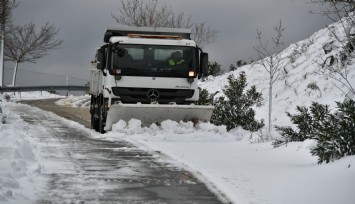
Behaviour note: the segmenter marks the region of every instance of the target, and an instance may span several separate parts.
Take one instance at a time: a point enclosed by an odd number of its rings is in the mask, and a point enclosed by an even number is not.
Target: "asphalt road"
[[[205,184],[183,169],[171,166],[170,164],[159,161],[160,157],[159,153],[149,153],[141,150],[126,141],[109,141],[90,136],[89,131],[84,129],[69,125],[51,114],[21,105],[14,110],[28,123],[43,126],[43,134],[38,135],[41,149],[41,154],[44,159],[44,164],[41,172],[46,179],[47,183],[46,187],[43,191],[42,196],[36,203],[43,204],[66,203],[96,203],[100,204],[117,203],[197,203],[205,204],[224,203],[218,197],[207,188]],[[39,100],[37,101],[26,101],[20,102],[38,107],[47,111],[51,111],[60,116],[81,123],[87,127],[90,125],[88,109],[72,108],[54,105],[54,100]]]

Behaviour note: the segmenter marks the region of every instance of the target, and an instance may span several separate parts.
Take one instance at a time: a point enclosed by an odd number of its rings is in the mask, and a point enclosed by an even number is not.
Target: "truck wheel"
[[[97,117],[98,115],[98,108],[95,107],[97,107],[97,103],[98,99],[97,97],[91,96],[91,105],[90,109],[91,117],[91,128],[98,132],[99,132],[99,125],[98,121],[99,121]],[[96,118],[95,116],[96,114]]]
[[[100,95],[99,99],[99,103],[98,105],[99,109],[98,126],[98,132],[102,133],[102,134],[106,132],[104,129],[104,128],[106,124],[106,115],[105,100],[102,95]]]
[[[99,127],[97,117],[96,119],[92,113],[91,118],[91,128],[98,132],[99,132]]]

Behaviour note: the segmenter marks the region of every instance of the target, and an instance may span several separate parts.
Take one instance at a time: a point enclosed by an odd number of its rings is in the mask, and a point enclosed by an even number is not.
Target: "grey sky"
[[[284,37],[285,45],[304,39],[329,23],[329,20],[319,15],[309,14],[310,10],[319,11],[319,5],[308,4],[309,0],[189,0],[164,0],[177,12],[182,11],[191,16],[193,22],[206,22],[213,28],[219,31],[217,41],[207,46],[206,50],[210,55],[210,59],[221,64],[227,69],[231,63],[235,63],[239,58],[249,61],[249,57],[255,57],[255,52],[252,47],[255,45],[256,29],[262,30],[264,38],[270,37],[273,31],[272,27],[282,20],[286,30]],[[89,79],[89,65],[94,55],[95,48],[102,44],[104,30],[107,25],[115,25],[116,23],[111,17],[111,13],[118,14],[119,0],[23,0],[19,7],[15,10],[14,17],[16,23],[21,24],[32,22],[36,23],[38,27],[48,21],[61,29],[58,37],[64,40],[63,49],[51,51],[49,55],[40,60],[35,64],[28,63],[20,64],[17,85],[34,85],[46,83],[63,84],[67,81],[64,76],[69,75],[69,84],[82,84],[85,80],[79,79]],[[12,77],[12,63],[5,63],[5,83],[9,84]],[[50,73],[56,75],[48,75],[39,73]]]

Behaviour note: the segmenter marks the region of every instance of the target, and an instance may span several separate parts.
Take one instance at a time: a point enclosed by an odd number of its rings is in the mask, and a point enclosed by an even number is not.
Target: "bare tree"
[[[265,70],[269,76],[269,97],[268,126],[268,135],[271,136],[272,122],[272,111],[273,87],[274,83],[278,80],[280,71],[283,67],[281,62],[288,58],[281,56],[281,52],[283,44],[281,40],[285,29],[282,25],[282,21],[280,21],[278,25],[273,28],[276,33],[275,37],[272,37],[272,48],[269,47],[269,41],[263,42],[261,32],[260,30],[257,30],[257,46],[253,48],[257,51],[258,57],[261,59],[255,63],[262,65]]]
[[[118,23],[131,26],[144,27],[159,27],[182,28],[187,28],[192,29],[192,37],[196,42],[200,49],[216,40],[218,31],[212,29],[205,23],[191,23],[191,16],[187,15],[183,12],[176,13],[169,6],[164,3],[160,4],[159,0],[121,0],[121,6],[119,9],[119,15],[110,14]]]
[[[347,63],[351,59],[355,59],[355,52],[354,54],[355,46],[355,0],[310,0],[314,3],[319,3],[325,6],[325,10],[323,10],[320,14],[327,16],[330,19],[335,22],[339,22],[342,28],[346,38],[340,36],[336,30],[329,26],[327,26],[328,29],[332,34],[335,39],[340,45],[339,53],[329,56],[325,60],[320,57],[318,58],[323,60],[321,63],[317,62],[321,67],[318,73],[322,74],[329,77],[333,79],[345,87],[350,92],[355,95],[355,90],[349,78],[350,69]],[[345,93],[340,87],[334,84],[338,88]]]
[[[165,4],[159,5],[158,0],[150,0],[146,1],[136,0],[121,0],[121,8],[119,8],[120,16],[111,15],[118,23],[131,26],[143,27],[161,27],[184,28],[189,28],[193,26],[191,22],[191,16],[187,16],[182,12],[178,13],[174,13],[172,9]]]
[[[346,92],[335,83],[332,84],[345,94],[351,93],[355,96],[355,90],[353,86],[352,80],[349,78],[350,70],[351,72],[350,67],[346,65],[347,64],[341,61],[344,61],[344,53],[340,53],[338,54],[333,55],[335,56],[330,56],[325,59],[324,59],[320,57],[319,58],[322,62],[323,63],[316,62],[321,68],[316,72],[322,75],[324,75],[334,80],[339,84],[346,88],[348,91]]]
[[[40,31],[36,33],[35,24],[31,23],[24,26],[16,26],[11,33],[8,33],[7,38],[5,42],[5,60],[14,61],[15,65],[12,83],[13,86],[15,86],[17,70],[19,63],[28,62],[35,63],[39,59],[47,55],[49,50],[54,49],[61,48],[62,40],[55,39],[59,31],[59,30],[52,25],[48,23],[41,27]]]
[[[12,24],[12,14],[13,10],[17,7],[19,3],[15,0],[0,0],[0,35],[1,39],[0,44],[1,42],[0,49],[0,86],[3,86],[3,77],[4,57],[4,46],[5,42],[6,34],[7,33],[11,32]]]
[[[212,43],[215,42],[217,34],[217,32],[216,30],[212,30],[206,23],[195,23],[192,29],[192,37],[196,43],[199,47],[203,48],[207,45]]]
[[[4,36],[7,29],[7,27],[11,27],[12,21],[12,13],[15,8],[19,5],[19,2],[16,0],[0,0],[0,15],[1,31]]]
[[[340,12],[344,15],[349,12],[354,12],[355,10],[355,0],[310,0],[311,3],[316,3],[325,6],[325,10],[322,11],[321,14],[327,15],[327,16],[338,13],[338,11],[342,11]]]

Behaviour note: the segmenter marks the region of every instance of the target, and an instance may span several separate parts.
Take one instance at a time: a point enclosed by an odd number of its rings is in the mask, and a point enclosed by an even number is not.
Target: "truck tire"
[[[97,107],[98,107],[98,97],[91,96],[91,105],[90,109],[91,117],[91,128],[98,132],[99,132],[99,124],[98,115],[99,117],[98,111],[99,111]]]
[[[106,124],[106,119],[107,111],[105,107],[105,98],[101,94],[99,98],[98,102],[99,101],[98,105],[99,109],[98,107],[99,111],[98,109],[99,114],[97,115],[99,115],[98,120],[98,128],[97,132],[104,134],[106,131],[105,132],[104,128]]]

